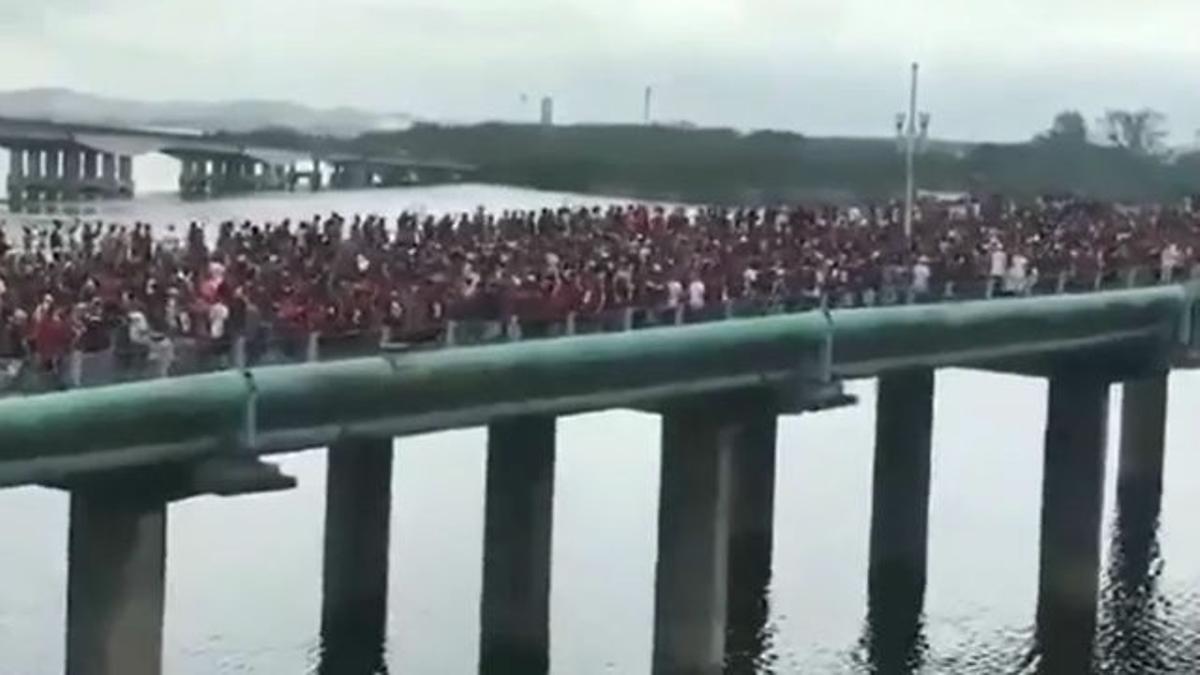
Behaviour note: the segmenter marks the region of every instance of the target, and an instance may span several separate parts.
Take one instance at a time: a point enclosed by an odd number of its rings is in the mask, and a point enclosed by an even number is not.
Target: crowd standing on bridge
[[[1200,262],[1200,213],[1189,206],[1127,206],[1067,199],[1044,199],[1024,207],[994,200],[922,201],[911,240],[903,234],[901,205],[680,208],[642,205],[429,215],[405,212],[394,218],[332,214],[295,221],[222,223],[213,231],[196,222],[181,227],[57,220],[42,228],[26,227],[17,243],[0,227],[0,355],[58,369],[68,352],[108,350],[167,358],[169,338],[193,338],[218,353],[236,336],[294,344],[310,333],[333,335],[385,329],[399,342],[436,341],[449,321],[545,326],[572,317],[584,322],[624,308],[695,318],[735,302],[785,308],[872,305],[903,298],[915,301],[995,294],[1026,294],[1051,284],[1059,290],[1083,290],[1137,268],[1154,281],[1176,278]]]

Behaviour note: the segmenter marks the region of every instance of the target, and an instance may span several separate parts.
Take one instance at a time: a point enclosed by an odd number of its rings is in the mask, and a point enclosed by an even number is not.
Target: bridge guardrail
[[[149,379],[267,365],[334,360],[374,355],[383,351],[397,352],[474,346],[681,325],[828,309],[843,309],[1081,293],[1144,287],[1188,279],[1200,281],[1200,264],[1183,275],[1162,275],[1157,271],[1139,267],[1081,277],[1062,273],[1031,278],[1019,286],[996,279],[945,280],[922,289],[892,283],[864,289],[846,289],[784,297],[771,295],[734,299],[697,308],[687,306],[617,307],[597,312],[574,312],[565,316],[536,319],[450,320],[441,325],[401,333],[386,327],[324,335],[266,323],[254,333],[214,341],[188,337],[160,338],[147,345],[118,348],[119,340],[110,340],[106,350],[76,351],[52,363],[40,363],[32,356],[0,358],[0,397],[74,388],[100,386]],[[1200,329],[1187,331],[1194,348],[1200,348]],[[1200,326],[1200,301],[1192,309],[1192,326]]]

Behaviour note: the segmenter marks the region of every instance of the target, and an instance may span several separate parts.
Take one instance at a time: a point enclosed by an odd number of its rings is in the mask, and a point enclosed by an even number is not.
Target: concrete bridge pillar
[[[70,148],[64,154],[63,166],[65,179],[70,183],[76,183],[80,180],[82,173],[81,153],[78,149]]]
[[[158,675],[161,671],[161,652],[164,604],[166,503],[164,499],[144,496],[144,490],[122,489],[76,490],[71,493],[68,572],[66,675]]]
[[[655,593],[655,623],[653,667],[654,675],[715,674],[723,671],[730,621],[752,617],[731,633],[744,646],[748,625],[754,634],[755,617],[763,612],[761,590],[756,588],[769,573],[769,533],[773,510],[774,457],[774,410],[768,406],[730,406],[725,401],[684,405],[667,410],[662,417],[662,453]],[[731,547],[747,546],[731,560]],[[747,580],[753,582],[748,587],[730,588]]]
[[[126,196],[133,197],[133,157],[129,155],[120,155],[116,161],[116,178]]]
[[[481,604],[480,655],[479,672],[483,675],[518,673],[537,675],[549,672],[549,625],[556,421],[554,417],[518,417],[494,422],[489,427],[487,469],[483,584]]]
[[[884,373],[878,380],[873,481],[872,517],[870,543],[869,587],[873,589],[883,586],[893,589],[902,586],[915,596],[923,595],[926,578],[927,534],[934,382],[934,372],[928,369]]]
[[[726,670],[730,672],[752,672],[767,648],[769,611],[768,592],[772,574],[776,461],[777,416],[771,402],[763,401],[761,405],[746,411],[742,423],[735,425],[731,500],[732,508],[728,547]]]
[[[24,148],[18,147],[9,148],[10,165],[9,174],[11,178],[21,178],[25,176],[25,161],[27,152]]]
[[[393,439],[348,439],[328,449],[321,634],[323,647],[320,672],[329,675],[348,673],[374,673],[383,667],[383,651],[386,634]]]
[[[312,157],[312,172],[310,175],[310,189],[315,192],[321,190],[323,181],[321,166],[321,160],[316,157]]]
[[[1041,657],[1041,671],[1049,673],[1088,672],[1095,632],[1100,554],[1100,526],[1102,513],[1109,384],[1106,380],[1086,370],[1073,370],[1054,374],[1050,380],[1045,447],[1040,552],[1039,591],[1037,611],[1037,642]]]
[[[935,373],[930,368],[884,373],[878,379],[868,582],[868,649],[871,662],[883,672],[909,661],[919,646],[919,623],[926,583],[931,451]]]
[[[1161,496],[1164,459],[1168,377],[1165,372],[1143,379],[1125,382],[1123,389],[1119,474],[1117,488],[1118,507],[1121,512],[1140,505],[1132,503],[1152,496],[1156,499]]]
[[[112,153],[106,152],[101,154],[101,165],[102,177],[105,182],[113,185],[117,179],[116,156]]]
[[[62,150],[58,148],[52,148],[46,151],[45,178],[53,180],[60,180],[63,176],[60,167],[60,157],[62,154]]]
[[[69,148],[64,152],[63,163],[63,198],[67,200],[74,200],[79,199],[82,163],[81,152],[76,148]]]
[[[25,178],[26,174],[25,165],[27,152],[24,148],[18,147],[9,148],[10,164],[9,174],[6,180],[10,210],[17,211],[22,208],[25,195]]]
[[[31,148],[27,150],[26,177],[33,180],[41,179],[43,175],[44,150],[40,148]]]
[[[91,150],[83,150],[83,176],[85,180],[93,180],[99,177],[98,170],[98,153]]]

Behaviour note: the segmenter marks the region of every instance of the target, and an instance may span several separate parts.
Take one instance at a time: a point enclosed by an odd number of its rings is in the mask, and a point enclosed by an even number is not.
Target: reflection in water
[[[1105,673],[1172,672],[1165,650],[1168,642],[1160,612],[1165,604],[1158,585],[1162,562],[1157,536],[1161,499],[1161,485],[1154,481],[1130,481],[1121,485],[1118,495],[1118,512],[1113,531],[1110,560],[1103,590],[1101,612],[1102,623],[1098,638],[1097,671]]]
[[[925,582],[901,566],[894,566],[890,569],[875,571],[869,585],[867,619],[861,646],[865,649],[869,672],[881,675],[897,675],[917,672],[924,662],[928,648],[924,633],[923,599]]]
[[[384,637],[380,631],[363,626],[356,626],[352,623],[335,629],[323,628],[321,636],[320,665],[317,672],[321,675],[387,675],[386,656]]]
[[[748,533],[731,542],[729,554],[729,586],[727,610],[726,655],[725,672],[729,675],[743,675],[747,674],[768,675],[775,673],[772,662],[772,629],[768,624],[770,612],[769,591],[771,576],[772,542],[770,533]]]

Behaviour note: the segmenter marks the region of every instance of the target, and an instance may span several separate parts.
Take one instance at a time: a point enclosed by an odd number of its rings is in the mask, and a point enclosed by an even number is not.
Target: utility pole
[[[920,145],[926,140],[931,117],[928,112],[917,114],[918,74],[919,65],[914,62],[911,67],[911,77],[909,111],[907,115],[901,113],[896,115],[896,131],[898,139],[905,154],[906,174],[905,208],[903,224],[906,238],[911,239],[916,196],[915,157]]]
[[[915,197],[915,156],[917,136],[917,97],[919,65],[915,61],[912,65],[909,110],[907,120],[905,153],[906,169],[906,190],[905,194],[904,229],[906,239],[912,240],[913,213]]]
[[[643,121],[646,126],[650,125],[651,121],[651,103],[653,90],[651,86],[646,86],[644,94],[644,110]]]

